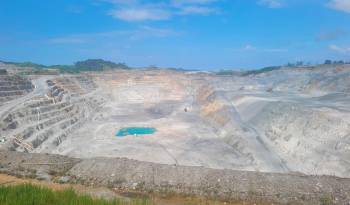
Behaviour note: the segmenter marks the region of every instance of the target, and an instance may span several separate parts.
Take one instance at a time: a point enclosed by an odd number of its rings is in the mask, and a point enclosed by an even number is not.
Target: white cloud
[[[329,48],[330,49],[336,52],[343,54],[350,54],[350,47],[343,47],[335,45],[330,45]]]
[[[211,8],[202,6],[188,6],[181,8],[181,11],[179,13],[179,14],[184,15],[196,14],[201,15],[208,15],[213,13],[217,13],[217,10],[215,8]]]
[[[257,48],[253,46],[248,44],[249,45],[245,45],[243,49],[243,50],[250,51],[256,51],[257,49]]]
[[[138,3],[138,0],[99,0],[102,1],[107,2],[115,4],[134,4]]]
[[[239,51],[243,51],[256,52],[275,53],[288,52],[288,49],[276,48],[259,48],[249,44],[246,45],[242,47],[244,48],[239,49]]]
[[[109,14],[115,18],[126,21],[136,21],[155,20],[165,20],[170,18],[171,14],[165,10],[156,9],[150,8],[127,8],[123,9],[116,9],[109,12]]]
[[[181,5],[198,4],[196,5],[210,4],[215,2],[219,0],[173,0],[170,2],[174,5]]]
[[[282,0],[260,0],[257,2],[261,5],[268,6],[266,7],[273,8],[279,8],[283,7],[283,3]]]
[[[279,53],[284,52],[288,52],[288,49],[275,48],[271,48],[269,49],[263,49],[264,52],[270,52],[275,53],[273,52]]]
[[[129,39],[132,40],[137,40],[147,38],[151,38],[149,37],[156,38],[163,38],[173,36],[177,36],[182,34],[179,32],[177,32],[171,29],[159,28],[147,26],[143,26],[135,30],[129,32],[130,34]]]
[[[345,12],[350,13],[350,0],[331,0],[328,4],[329,7],[334,9],[337,10]]]
[[[72,34],[72,35],[57,37],[50,39],[47,42],[51,44],[86,44],[99,42],[103,41],[103,42],[107,41],[108,42],[120,41],[120,39],[127,40],[135,41],[136,40],[140,40],[148,38],[164,38],[172,36],[177,36],[183,34],[180,32],[178,32],[171,29],[154,27],[147,26],[143,26],[135,29],[125,30],[117,30],[104,32],[90,33]]]
[[[155,3],[151,3],[146,1],[136,0],[99,0],[101,1],[110,3],[115,7],[107,13],[117,19],[125,21],[133,22],[140,21],[151,21],[168,20],[174,16],[195,15],[209,15],[213,14],[218,13],[218,9],[211,5],[215,2],[221,0],[169,0]]]

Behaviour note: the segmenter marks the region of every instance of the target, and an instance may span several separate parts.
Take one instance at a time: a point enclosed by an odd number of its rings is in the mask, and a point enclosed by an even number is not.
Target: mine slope
[[[350,65],[330,65],[299,68],[287,68],[248,75],[217,75],[213,73],[188,72],[156,69],[120,70],[74,74],[20,76],[13,71],[0,76],[0,148],[19,152],[50,153],[80,158],[109,157],[124,157],[141,161],[173,165],[198,166],[210,168],[285,173],[298,172],[310,175],[333,175],[341,177],[350,177],[350,89]],[[154,134],[148,135],[116,137],[117,131],[126,127],[149,127],[157,130]],[[9,72],[14,67],[8,67]]]

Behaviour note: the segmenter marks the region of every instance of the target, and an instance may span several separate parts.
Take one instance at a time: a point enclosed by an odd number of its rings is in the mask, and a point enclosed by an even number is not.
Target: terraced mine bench
[[[22,77],[15,75],[0,74],[0,105],[6,102],[23,96],[32,91],[34,87],[30,81]]]
[[[1,119],[0,124],[1,133],[8,138],[7,143],[7,148],[10,149],[25,152],[30,152],[47,149],[58,146],[68,135],[83,123],[86,118],[88,110],[97,108],[98,101],[84,98],[79,98],[81,94],[89,92],[97,86],[88,78],[84,76],[75,76],[71,77],[63,78],[58,77],[52,80],[50,79],[44,81],[48,88],[38,95],[37,94],[17,106]],[[28,89],[34,87],[21,78],[17,77],[2,76],[2,84],[8,87],[3,86],[6,91],[10,89],[8,85],[12,86],[21,82],[28,83],[24,85],[20,85],[22,89]],[[12,79],[18,79],[15,81]],[[87,85],[91,83],[93,85]],[[1,86],[0,93],[1,95]]]
[[[7,75],[8,74],[6,69],[0,69],[0,75]]]

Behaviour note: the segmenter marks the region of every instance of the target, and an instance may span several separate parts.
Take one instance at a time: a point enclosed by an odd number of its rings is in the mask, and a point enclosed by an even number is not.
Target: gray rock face
[[[59,178],[58,181],[60,183],[68,183],[70,181],[71,177],[69,176],[63,176]]]
[[[51,175],[50,175],[44,170],[40,170],[36,171],[36,179],[44,181],[51,181]]]

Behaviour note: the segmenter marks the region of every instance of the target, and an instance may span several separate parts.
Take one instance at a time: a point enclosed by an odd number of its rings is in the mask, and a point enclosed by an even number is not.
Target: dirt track
[[[183,195],[189,195],[212,198],[230,201],[263,202],[273,202],[279,204],[318,204],[323,200],[331,200],[336,204],[346,204],[350,202],[350,179],[343,179],[335,177],[323,176],[308,176],[296,174],[279,174],[223,170],[218,170],[199,167],[171,166],[126,159],[116,158],[104,158],[79,160],[55,155],[39,154],[33,154],[13,152],[0,152],[1,171],[10,174],[20,176],[28,176],[36,178],[41,178],[47,174],[51,180],[59,178],[62,176],[69,176],[69,183],[74,183],[92,186],[102,186],[112,188],[116,190],[130,191],[149,192],[168,195],[178,194]]]

